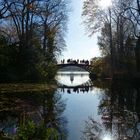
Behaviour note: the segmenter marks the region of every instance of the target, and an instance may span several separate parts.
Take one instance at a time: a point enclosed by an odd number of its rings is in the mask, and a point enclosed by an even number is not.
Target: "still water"
[[[58,82],[67,87],[65,88],[62,87],[58,89],[58,91],[66,102],[66,108],[64,112],[64,116],[66,116],[68,122],[67,126],[68,132],[68,140],[80,140],[80,139],[82,136],[82,132],[84,128],[85,122],[86,120],[87,122],[88,117],[94,117],[99,123],[100,119],[100,115],[98,115],[98,110],[97,110],[99,103],[99,97],[101,94],[102,93],[100,89],[95,88],[89,85],[85,86],[81,86],[82,84],[87,83],[90,81],[88,72],[59,72],[57,76]]]
[[[58,82],[59,87],[57,89],[53,89],[43,92],[28,92],[16,93],[18,92],[10,93],[0,93],[0,129],[2,134],[3,132],[4,137],[15,138],[18,140],[22,140],[23,137],[25,137],[29,140],[55,140],[55,134],[59,140],[140,140],[140,87],[128,83],[114,82],[97,80],[91,82],[88,72],[58,72],[56,78]],[[48,135],[46,128],[50,130]]]

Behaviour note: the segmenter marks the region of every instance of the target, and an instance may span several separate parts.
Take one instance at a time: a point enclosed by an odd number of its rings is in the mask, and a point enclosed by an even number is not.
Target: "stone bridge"
[[[91,69],[92,69],[91,65],[87,64],[77,63],[67,63],[65,64],[57,64],[58,68],[58,69],[70,66],[74,66],[79,67],[89,72],[90,73],[91,73]]]

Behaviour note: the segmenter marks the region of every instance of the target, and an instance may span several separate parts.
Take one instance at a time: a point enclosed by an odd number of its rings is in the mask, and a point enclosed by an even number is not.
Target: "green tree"
[[[113,75],[117,72],[121,72],[125,73],[130,72],[128,68],[133,67],[132,71],[135,71],[135,65],[134,50],[133,41],[135,41],[134,32],[134,26],[137,31],[138,27],[134,25],[134,21],[132,12],[129,11],[130,7],[135,2],[131,1],[121,0],[116,0],[112,1],[112,4],[110,8],[104,9],[99,5],[99,1],[97,0],[85,0],[84,3],[83,10],[84,22],[91,36],[94,32],[100,31],[101,34],[98,38],[98,44],[102,53],[103,57],[107,56],[110,60],[111,61],[105,61],[112,67],[110,67]],[[130,41],[128,46],[128,40],[132,40]]]
[[[61,52],[65,46],[65,42],[64,37],[66,29],[68,10],[67,8],[68,4],[66,0],[58,0],[54,1],[50,0],[48,1],[44,0],[40,1],[36,0],[19,0],[21,1],[15,0],[11,1],[7,0],[0,0],[1,5],[0,8],[0,12],[1,16],[0,21],[0,30],[2,35],[8,38],[9,42],[7,42],[10,49],[14,51],[14,57],[13,55],[15,61],[14,65],[15,75],[18,81],[22,80],[23,81],[45,80],[49,79],[48,81],[53,78],[56,73],[56,69],[55,66],[57,61],[57,57]],[[8,59],[13,59],[12,56]]]

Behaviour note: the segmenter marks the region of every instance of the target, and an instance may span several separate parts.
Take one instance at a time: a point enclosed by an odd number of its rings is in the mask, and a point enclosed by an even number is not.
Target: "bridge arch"
[[[58,69],[65,68],[63,67],[75,66],[83,69],[90,73],[91,73],[91,67],[92,69],[91,65],[87,64],[83,64],[79,63],[78,64],[72,63],[67,63],[65,64],[57,64]]]

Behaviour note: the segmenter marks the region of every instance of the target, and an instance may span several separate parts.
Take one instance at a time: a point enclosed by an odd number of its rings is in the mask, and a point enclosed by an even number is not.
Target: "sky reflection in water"
[[[108,81],[99,81],[93,81],[93,87],[89,87],[89,90],[82,91],[80,86],[79,92],[73,92],[73,88],[63,89],[59,89],[59,93],[62,95],[63,99],[67,99],[66,108],[64,114],[67,118],[68,122],[67,126],[69,134],[68,136],[68,140],[125,140],[138,140],[140,137],[140,129],[139,125],[140,115],[139,117],[140,108],[138,107],[140,102],[140,91],[139,87],[135,88],[130,84],[121,82],[111,83]],[[79,74],[73,77],[73,81],[75,85],[81,84],[89,80],[89,75],[84,75],[83,77]],[[69,72],[68,75],[63,74],[59,76],[60,83],[71,86],[73,84],[71,81],[71,75]]]
[[[99,102],[98,98],[99,96],[99,90],[95,88],[91,88],[87,91],[82,90],[82,86],[79,90],[79,92],[73,92],[73,88],[67,89],[69,90],[65,89],[62,93],[62,91],[60,88],[58,92],[61,94],[63,94],[63,99],[67,100],[66,107],[65,112],[64,110],[64,115],[67,116],[68,123],[67,126],[69,134],[68,139],[69,140],[80,140],[85,123],[85,122],[88,118],[88,116],[91,116],[96,118],[96,120],[100,121],[100,118],[97,111],[98,106]],[[59,73],[57,79],[58,77],[58,82],[62,84],[62,85],[73,86],[78,86],[83,84],[90,80],[89,77],[89,73],[87,72],[61,72],[63,73]],[[71,94],[67,94],[68,92],[66,91],[70,91]],[[71,80],[72,75],[73,77],[73,81]]]
[[[87,72],[58,72],[58,74],[56,78],[58,80],[60,84],[70,86],[77,86],[87,82],[89,79],[89,73]]]

